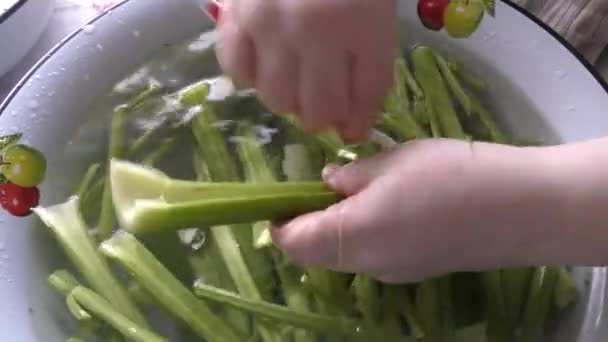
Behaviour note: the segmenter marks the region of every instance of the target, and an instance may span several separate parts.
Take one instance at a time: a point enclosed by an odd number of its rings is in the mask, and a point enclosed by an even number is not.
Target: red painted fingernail
[[[207,14],[213,21],[217,23],[219,20],[221,12],[221,4],[218,2],[214,0],[209,0],[206,5],[206,6],[205,10]]]

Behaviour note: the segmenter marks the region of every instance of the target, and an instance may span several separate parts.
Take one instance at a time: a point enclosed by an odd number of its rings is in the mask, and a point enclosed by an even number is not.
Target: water
[[[199,106],[186,108],[167,95],[200,78],[207,78],[212,85],[210,98],[219,102],[217,111],[220,118],[215,124],[225,136],[229,151],[237,162],[238,174],[243,175],[242,165],[238,161],[238,153],[234,148],[244,139],[235,132],[245,116],[251,120],[259,141],[264,147],[270,164],[281,166],[280,162],[289,158],[284,156],[286,136],[285,131],[277,118],[251,99],[252,92],[236,92],[233,84],[224,78],[217,78],[217,65],[212,52],[213,43],[207,33],[172,49],[164,49],[147,63],[134,71],[115,86],[109,94],[101,97],[88,114],[90,118],[76,131],[94,130],[95,135],[74,133],[75,138],[70,138],[66,151],[71,146],[87,152],[70,165],[77,165],[82,169],[93,162],[105,160],[106,155],[108,120],[114,108],[133,97],[149,84],[156,83],[164,87],[160,94],[146,103],[149,107],[143,106],[129,115],[126,127],[128,147],[150,129],[157,130],[157,134],[150,139],[146,148],[142,150],[141,155],[155,151],[165,138],[172,134],[172,129],[182,129],[180,136],[190,138],[189,131],[182,127],[203,109]],[[181,179],[194,179],[191,140],[185,139],[178,146],[163,157],[157,166],[172,176]],[[202,263],[214,245],[214,240],[201,229],[194,228],[180,233],[180,242],[187,251],[188,259],[184,264],[194,260]],[[196,271],[196,279],[211,284],[220,272],[226,277],[226,271],[220,267],[206,268],[202,267]],[[276,264],[269,260],[264,266],[254,270],[256,276],[286,267],[287,261]],[[294,281],[309,287],[312,279],[296,267]],[[119,251],[106,242],[99,247],[108,254],[119,255]],[[505,101],[525,102],[510,91]],[[285,180],[282,167],[277,166],[277,178]],[[215,255],[214,263],[221,265],[222,259]],[[90,81],[90,74],[83,74],[83,79]],[[95,215],[86,218],[91,222],[95,222]],[[139,31],[132,31],[134,37],[140,37]],[[66,262],[52,267],[66,267]],[[103,46],[96,44],[97,49],[103,52]],[[283,303],[278,295],[275,302]],[[496,33],[488,35],[488,39],[494,37]],[[162,250],[155,252],[157,256],[162,254]],[[307,151],[301,148],[290,151]],[[35,113],[31,113],[31,118],[36,118]],[[140,162],[141,157],[132,157]],[[170,320],[166,320],[166,325],[171,325]],[[160,327],[165,332],[171,329]],[[181,339],[170,339],[177,342]],[[33,109],[38,108],[37,102]]]
[[[30,99],[32,100],[29,100],[27,106],[31,109],[35,109],[39,108],[40,104],[39,104],[38,100],[34,99]]]

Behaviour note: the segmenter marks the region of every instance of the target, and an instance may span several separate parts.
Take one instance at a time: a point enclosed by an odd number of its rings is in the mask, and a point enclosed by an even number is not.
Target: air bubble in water
[[[89,75],[88,73],[84,75],[84,79],[85,81],[89,81],[90,79],[90,73]]]
[[[198,250],[204,246],[206,242],[206,234],[204,231],[198,230],[197,233],[191,243],[191,248],[196,251]]]
[[[133,30],[132,33],[133,37],[137,38],[140,37],[140,31],[138,30]]]
[[[95,26],[93,24],[89,24],[89,25],[84,26],[83,31],[84,33],[89,34],[93,34],[95,30]]]
[[[98,43],[97,45],[96,43],[96,47],[99,51],[103,51],[103,49],[104,49],[102,45]]]
[[[567,109],[568,111],[572,112],[576,110],[576,107],[572,105],[570,106],[568,106]]]

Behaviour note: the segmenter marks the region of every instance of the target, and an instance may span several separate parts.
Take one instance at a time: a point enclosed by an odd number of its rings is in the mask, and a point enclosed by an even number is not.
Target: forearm
[[[585,142],[546,147],[533,147],[523,148],[478,146],[479,186],[485,187],[491,191],[480,198],[478,204],[489,224],[495,222],[502,242],[495,238],[496,246],[491,246],[500,259],[496,262],[515,265],[553,265],[557,264],[596,265],[608,262],[608,193],[608,137]]]

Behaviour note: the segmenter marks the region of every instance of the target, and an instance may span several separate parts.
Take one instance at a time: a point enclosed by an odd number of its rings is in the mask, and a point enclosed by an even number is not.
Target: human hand
[[[364,139],[381,109],[384,98],[392,83],[393,63],[397,45],[397,25],[395,0],[378,1],[362,0],[309,1],[291,0],[228,0],[223,7],[218,26],[219,36],[217,54],[222,70],[241,86],[254,87],[263,103],[275,112],[296,114],[300,120],[304,129],[311,133],[325,129],[336,129],[347,143]]]
[[[338,271],[364,273],[386,282],[415,282],[450,272],[463,271],[475,271],[548,262],[560,252],[558,228],[561,220],[561,187],[556,186],[558,177],[548,167],[553,159],[541,148],[523,148],[500,145],[447,140],[425,140],[411,142],[367,160],[363,160],[338,168],[325,168],[324,178],[331,187],[346,196],[345,200],[323,211],[304,215],[273,229],[273,240],[294,262],[308,266],[322,266]]]

